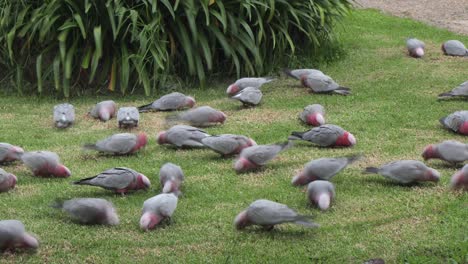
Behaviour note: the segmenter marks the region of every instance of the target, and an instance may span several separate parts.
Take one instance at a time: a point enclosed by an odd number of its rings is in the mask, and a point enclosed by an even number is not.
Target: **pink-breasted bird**
[[[442,118],[439,120],[442,125],[446,128],[453,131],[453,132],[464,135],[468,135],[468,111],[464,110],[465,111],[457,111],[447,116]]]
[[[264,145],[256,145],[249,147],[245,148],[241,151],[237,160],[234,165],[234,169],[238,172],[244,172],[254,170],[259,168],[265,165],[271,160],[275,158],[280,152],[292,146],[292,142],[288,141],[287,142],[274,144]]]
[[[208,106],[201,106],[189,110],[179,114],[173,115],[166,117],[166,122],[170,124],[181,121],[187,123],[192,126],[199,127],[206,127],[214,125],[218,123],[223,124],[226,120],[227,116],[222,112],[218,110],[212,108]]]
[[[15,146],[8,143],[0,143],[0,164],[4,163],[11,162],[18,160],[20,160],[22,155],[23,155],[24,151],[21,147]]]
[[[303,111],[299,114],[299,119],[305,123],[309,125],[311,125],[315,127],[318,126],[323,125],[325,124],[325,120],[324,116],[325,114],[325,110],[323,106],[319,104],[313,104],[305,107]]]
[[[173,214],[177,206],[178,199],[177,196],[172,193],[164,193],[155,196],[146,200],[143,205],[142,214],[140,221],[140,228],[145,231],[153,230],[162,220],[172,217]]]
[[[156,139],[157,143],[161,145],[165,144],[172,145],[178,148],[183,148],[204,147],[202,140],[204,138],[210,136],[207,132],[201,129],[195,127],[184,125],[175,125],[166,131],[162,131],[157,134]]]
[[[119,134],[115,134],[109,137],[99,141],[94,144],[86,144],[82,147],[85,149],[98,151],[104,153],[116,155],[123,155],[136,153],[136,152],[145,147],[148,141],[148,137],[145,133],[141,133],[137,135],[129,133],[121,133]]]
[[[335,192],[335,186],[331,182],[322,180],[318,180],[309,183],[307,189],[307,196],[311,204],[315,205],[322,210],[327,210],[330,206],[331,203],[334,199],[336,195]]]
[[[59,157],[56,153],[48,151],[38,151],[34,152],[27,152],[23,154],[21,158],[24,164],[32,171],[34,176],[47,177],[69,177],[71,174],[70,170],[62,164],[61,165]]]
[[[420,58],[424,56],[424,52],[425,46],[424,42],[421,41],[415,38],[408,38],[406,41],[406,45],[410,56],[416,58]]]
[[[180,188],[181,185],[184,180],[184,174],[180,166],[176,165],[172,163],[169,162],[164,164],[161,168],[159,172],[159,177],[160,183],[162,187],[162,193],[173,193],[177,196],[181,195]]]
[[[235,82],[228,86],[226,93],[227,93],[229,97],[231,97],[235,95],[244,89],[248,87],[251,87],[259,89],[262,85],[270,82],[274,80],[275,80],[275,78],[267,77],[260,77],[256,78],[243,78],[239,79]]]
[[[52,207],[59,209],[66,213],[70,216],[72,220],[80,224],[92,225],[96,224],[105,225],[116,225],[119,223],[119,219],[114,207],[112,203],[104,199],[96,198],[76,198],[69,200],[61,201],[57,201]]]
[[[115,102],[111,100],[107,100],[96,104],[89,113],[91,116],[104,122],[108,121],[109,120],[116,115],[117,107]]]
[[[0,193],[9,191],[9,190],[14,188],[17,182],[17,178],[15,175],[11,174],[0,168]]]
[[[316,127],[304,132],[292,132],[289,138],[291,140],[301,140],[308,141],[322,147],[350,147],[356,144],[356,140],[354,135],[340,127],[335,125],[329,124]]]
[[[433,144],[426,146],[422,154],[424,160],[434,159],[438,159],[446,161],[452,163],[458,163],[463,162],[468,160],[468,144],[453,140],[447,140],[437,144]]]
[[[466,164],[462,169],[458,171],[451,177],[451,181],[450,183],[452,188],[455,189],[462,189],[466,191],[468,191],[468,164]]]
[[[245,148],[252,146],[257,145],[254,140],[242,135],[226,134],[219,135],[206,137],[202,139],[202,143],[207,147],[220,154],[225,157],[238,154]]]
[[[17,220],[2,220],[0,223],[0,252],[9,250],[22,249],[31,249],[35,250],[39,247],[39,243],[37,238],[26,232],[24,225],[21,221]]]
[[[193,108],[196,103],[194,98],[178,92],[174,92],[169,94],[168,94],[161,97],[155,101],[149,104],[138,107],[139,112],[158,111],[169,111],[180,110],[186,108]]]
[[[408,184],[418,182],[423,182],[427,181],[438,182],[440,178],[440,173],[436,170],[427,166],[420,161],[412,160],[398,160],[383,165],[379,167],[367,167],[363,173],[373,173],[382,175],[384,177],[399,183]]]

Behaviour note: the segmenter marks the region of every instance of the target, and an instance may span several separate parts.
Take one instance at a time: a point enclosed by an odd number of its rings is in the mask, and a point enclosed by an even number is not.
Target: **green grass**
[[[306,104],[321,103],[327,109],[327,121],[342,126],[356,136],[358,144],[353,148],[339,149],[319,149],[302,143],[280,155],[261,172],[237,175],[232,168],[233,161],[206,150],[175,150],[157,145],[153,136],[163,128],[164,113],[144,113],[138,130],[150,133],[151,139],[146,149],[136,155],[128,157],[107,157],[82,152],[79,145],[97,140],[119,131],[115,120],[103,124],[85,117],[85,113],[93,103],[108,98],[100,97],[75,98],[71,102],[77,107],[78,123],[69,130],[61,131],[52,128],[51,115],[52,107],[61,100],[38,98],[23,98],[11,96],[0,98],[0,140],[23,146],[27,150],[50,150],[59,153],[64,164],[70,168],[73,175],[68,179],[35,179],[20,163],[5,168],[19,177],[17,189],[0,196],[0,219],[21,219],[29,230],[40,238],[41,246],[36,254],[5,255],[0,262],[63,263],[167,262],[198,263],[361,263],[365,260],[380,257],[391,263],[467,263],[468,256],[467,194],[448,190],[449,178],[456,170],[437,160],[426,163],[442,172],[442,180],[437,184],[424,184],[408,187],[395,185],[376,175],[361,175],[362,168],[398,159],[419,159],[424,145],[450,139],[467,142],[466,137],[459,136],[442,129],[438,122],[439,118],[456,110],[466,109],[466,101],[436,102],[437,94],[446,91],[467,80],[468,60],[441,56],[440,45],[443,41],[456,38],[468,44],[468,36],[457,35],[410,20],[384,16],[375,11],[356,11],[340,29],[342,41],[347,55],[335,62],[319,68],[340,83],[353,89],[353,96],[310,95],[293,80],[284,78],[265,86],[263,104],[255,109],[239,110],[239,104],[224,97],[226,84],[207,90],[192,90],[188,92],[196,97],[199,106],[207,104],[227,112],[228,118],[226,125],[206,129],[211,133],[236,133],[248,135],[261,144],[284,141],[292,130],[306,130],[296,116]],[[363,152],[367,157],[333,178],[338,197],[328,212],[321,212],[309,206],[302,189],[292,187],[290,181],[295,172],[311,159]],[[184,170],[186,177],[178,207],[171,222],[151,232],[142,233],[138,226],[143,201],[159,192],[157,174],[162,164],[169,161],[179,164]],[[307,229],[293,225],[281,225],[270,233],[254,228],[241,232],[234,230],[232,223],[235,215],[260,197],[284,203],[304,214],[314,215],[322,227],[318,229]],[[115,227],[82,226],[75,224],[48,206],[55,198],[104,197],[116,205],[122,223]],[[71,181],[95,174],[114,166],[128,166],[147,175],[154,183],[150,192],[139,192],[123,197],[97,188],[72,186]],[[405,52],[406,36],[416,36],[427,43],[427,55],[421,60],[409,58]],[[119,106],[144,104],[148,99],[138,97],[116,98]],[[303,67],[318,67],[304,63]]]

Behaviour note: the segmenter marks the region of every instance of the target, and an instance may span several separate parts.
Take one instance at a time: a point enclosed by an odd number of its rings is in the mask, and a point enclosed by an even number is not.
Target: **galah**
[[[17,182],[17,178],[15,175],[11,174],[0,168],[0,193],[9,191],[9,190],[14,188]]]
[[[322,158],[311,161],[307,163],[302,171],[292,179],[292,184],[295,186],[300,186],[305,185],[313,181],[320,180],[324,180],[329,181],[337,174],[344,169],[350,164],[361,158],[362,155],[354,155],[352,156],[336,158]]]
[[[250,204],[248,208],[237,215],[234,221],[234,226],[239,230],[251,225],[258,225],[268,230],[273,229],[275,225],[286,223],[292,223],[308,227],[319,227],[319,225],[311,221],[311,216],[300,215],[295,211],[286,205],[268,200],[264,199],[259,199]]]
[[[99,141],[94,144],[85,144],[83,147],[84,149],[93,150],[109,154],[119,155],[132,154],[138,151],[142,148],[145,147],[148,141],[147,135],[145,133],[141,133],[137,135],[129,133],[121,133],[119,134],[115,134],[109,137]]]
[[[235,95],[230,98],[238,100],[243,103],[244,106],[255,106],[259,104],[261,100],[263,95],[260,89],[252,87],[247,87]]]
[[[60,209],[71,217],[71,219],[81,224],[92,225],[96,224],[105,225],[115,225],[119,224],[119,219],[115,209],[112,203],[104,199],[96,198],[78,198],[74,199],[58,202],[52,206],[56,208]]]
[[[439,120],[442,125],[446,128],[453,131],[453,132],[464,135],[468,135],[468,111],[464,110],[465,111],[457,111],[447,116],[442,118]]]
[[[229,85],[226,91],[229,97],[233,96],[238,93],[244,89],[248,87],[260,88],[263,84],[268,83],[274,80],[275,80],[275,78],[269,77],[261,77],[257,78],[243,78],[239,79],[235,82],[233,84]]]
[[[53,113],[53,118],[55,127],[60,128],[66,128],[74,124],[75,120],[75,110],[72,104],[65,103],[54,106]]]
[[[311,204],[318,206],[322,210],[327,210],[330,206],[331,203],[334,199],[336,195],[335,192],[335,186],[331,182],[323,180],[316,180],[308,184],[307,191],[307,196]]]
[[[320,71],[315,71],[310,73],[301,79],[302,84],[313,92],[316,93],[335,93],[343,95],[348,95],[352,93],[349,88],[338,85],[330,76],[326,75]]]
[[[461,170],[456,172],[451,178],[451,187],[454,189],[462,189],[466,191],[468,191],[468,164],[466,164]]]
[[[106,100],[108,101],[103,101],[95,105],[91,111],[90,110],[90,115],[95,118],[105,122],[109,120],[113,117],[115,116],[117,109],[116,103],[115,102],[111,100]]]
[[[27,152],[23,154],[21,158],[23,163],[32,171],[34,176],[47,177],[69,177],[71,174],[70,170],[62,164],[61,165],[59,157],[56,153],[48,151],[38,151],[34,152]]]
[[[466,81],[464,82],[455,88],[450,91],[445,93],[439,94],[439,99],[449,98],[458,97],[458,96],[468,98],[468,81]]]
[[[37,238],[26,232],[24,225],[21,221],[17,220],[0,220],[0,252],[2,251],[20,249],[37,249],[39,245]]]
[[[316,126],[320,126],[325,124],[325,120],[324,116],[325,114],[325,110],[323,106],[319,104],[313,104],[305,107],[303,111],[299,114],[299,119],[305,123],[309,125]]]
[[[201,127],[205,127],[213,125],[217,123],[223,124],[226,119],[226,115],[222,112],[218,110],[212,108],[208,106],[203,106],[194,108],[179,114],[166,117],[166,122],[171,123],[179,121],[185,122],[192,126]]]
[[[268,162],[274,158],[282,151],[292,146],[292,142],[288,141],[287,142],[267,145],[256,145],[249,147],[245,148],[241,151],[237,160],[234,165],[234,169],[238,172],[244,172],[257,169],[263,166]]]
[[[20,147],[12,145],[8,143],[0,143],[0,164],[4,163],[11,162],[18,160],[20,160],[22,155],[24,154],[24,150]]]
[[[146,200],[143,205],[142,215],[140,219],[140,228],[145,231],[153,230],[162,220],[172,217],[173,214],[177,206],[178,199],[177,196],[172,193],[164,193],[155,196]]]
[[[95,176],[83,179],[73,182],[73,184],[78,185],[87,185],[101,187],[105,189],[113,191],[116,193],[124,194],[130,191],[134,191],[142,189],[148,189],[151,185],[150,180],[144,175],[132,169],[124,167],[115,167],[107,170]]]
[[[176,165],[172,163],[169,162],[164,164],[161,168],[159,172],[159,177],[160,183],[162,187],[162,193],[173,193],[177,196],[179,196],[181,192],[180,191],[180,187],[181,185],[184,180],[184,174],[180,166]]]
[[[176,148],[193,147],[204,147],[202,140],[204,138],[210,136],[208,133],[203,130],[191,126],[183,125],[175,125],[168,130],[159,132],[156,138],[159,145],[165,144],[169,144],[178,147]]]
[[[137,127],[139,123],[139,112],[137,108],[135,107],[122,107],[118,109],[117,117],[119,128],[130,128]]]
[[[415,38],[408,38],[406,41],[406,45],[410,56],[416,58],[420,58],[424,56],[424,52],[425,46],[424,42],[421,41]]]
[[[452,163],[458,163],[463,162],[468,160],[468,144],[453,140],[447,140],[437,144],[433,144],[426,146],[422,154],[424,160],[434,159],[438,159],[446,161]]]
[[[427,166],[423,163],[419,161],[413,160],[401,160],[388,163],[378,168],[376,167],[367,167],[363,173],[373,173],[382,175],[384,177],[403,184],[428,181],[438,182],[440,178],[440,173],[436,170]]]
[[[443,52],[445,55],[454,56],[468,56],[468,50],[463,43],[457,40],[450,40],[444,43],[443,43],[441,48]]]
[[[165,95],[153,102],[149,104],[138,107],[139,112],[158,111],[171,111],[178,110],[186,108],[192,108],[196,102],[194,98],[183,94],[178,92],[175,92]]]
[[[303,81],[307,75],[315,73],[320,73],[324,74],[320,71],[315,69],[296,69],[292,70],[288,69],[283,69],[283,72],[287,75],[298,80],[300,80],[302,85],[305,86],[305,85],[303,82]]]
[[[252,146],[257,145],[255,141],[245,136],[240,135],[226,134],[219,135],[206,137],[201,140],[204,145],[209,148],[225,157],[228,156],[238,154],[245,148]]]
[[[356,144],[356,139],[352,134],[338,126],[330,124],[327,124],[316,127],[304,132],[292,132],[292,136],[289,137],[290,140],[296,140],[298,139],[311,142],[318,145],[322,147],[348,147],[352,146]]]

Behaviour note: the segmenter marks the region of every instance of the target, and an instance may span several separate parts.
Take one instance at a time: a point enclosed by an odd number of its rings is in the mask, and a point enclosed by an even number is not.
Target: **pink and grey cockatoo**
[[[159,145],[165,144],[169,144],[177,147],[178,148],[182,148],[186,147],[190,148],[195,147],[204,147],[202,140],[204,138],[210,136],[207,132],[198,128],[190,126],[184,125],[175,125],[168,130],[159,132],[156,138]]]
[[[138,127],[139,121],[139,112],[137,108],[135,107],[120,107],[117,114],[117,119],[119,127],[120,128],[129,128]]]
[[[241,151],[237,160],[234,165],[234,169],[238,172],[244,172],[254,170],[266,165],[266,163],[273,159],[282,151],[292,146],[292,142],[288,141],[287,142],[267,145],[256,145],[249,147],[245,148]]]
[[[406,45],[410,56],[416,58],[420,58],[424,56],[424,52],[425,46],[424,42],[421,41],[415,38],[408,38],[406,41]]]
[[[244,106],[255,106],[259,104],[261,100],[263,95],[260,89],[259,88],[251,87],[246,87],[246,88],[242,90],[238,93],[231,97],[231,99],[234,99],[238,100],[243,103]]]
[[[146,189],[150,188],[151,184],[149,179],[144,175],[132,169],[123,167],[115,167],[107,170],[95,176],[83,179],[73,182],[73,184],[78,185],[87,185],[101,187],[107,190],[113,191],[116,193],[124,194],[130,191],[136,191],[142,189]]]
[[[468,164],[466,164],[463,168],[455,173],[451,178],[451,187],[454,189],[462,189],[466,191],[468,191]]]
[[[312,92],[317,93],[336,93],[342,95],[347,95],[351,94],[350,88],[340,86],[329,76],[320,71],[315,71],[310,73],[301,79],[301,81],[305,87],[309,88]]]
[[[468,135],[468,111],[464,110],[465,111],[457,111],[447,116],[442,118],[439,120],[442,125],[446,128],[453,131],[453,132],[464,135]]]
[[[162,193],[173,193],[177,196],[181,195],[180,188],[181,185],[184,180],[184,174],[180,166],[175,165],[175,164],[169,162],[164,164],[161,168],[159,172],[159,177],[160,183],[162,187]]]
[[[26,232],[25,228],[22,222],[18,220],[0,220],[0,252],[2,251],[20,249],[37,249],[39,245],[37,238]]]
[[[320,70],[312,69],[293,69],[295,70],[287,69],[283,69],[283,72],[287,75],[291,77],[301,81],[301,83],[305,88],[306,86],[303,81],[304,81],[306,76],[310,74],[318,73],[322,73],[323,74]]]
[[[4,163],[11,162],[18,160],[20,160],[22,155],[24,154],[24,150],[20,147],[12,145],[8,143],[0,143],[0,164]]]
[[[34,152],[27,152],[23,154],[21,158],[24,164],[32,171],[34,176],[45,177],[69,177],[71,174],[70,170],[62,164],[61,165],[59,157],[56,153],[48,151],[38,151]]]
[[[468,144],[453,140],[447,140],[437,144],[433,144],[426,146],[422,154],[423,160],[436,159],[440,159],[452,163],[458,163],[463,162],[468,160]]]
[[[225,157],[238,154],[245,148],[252,146],[257,145],[255,141],[245,136],[240,135],[228,134],[223,134],[219,135],[206,137],[201,140],[204,145],[209,148]]]
[[[308,227],[319,227],[319,225],[309,220],[313,217],[303,215],[299,215],[296,211],[283,204],[264,199],[259,199],[250,204],[248,208],[237,215],[234,221],[234,226],[239,230],[251,225],[259,225],[268,230],[273,229],[275,225],[286,223],[292,223]]]
[[[75,120],[75,110],[72,104],[65,103],[54,106],[53,113],[53,118],[55,127],[60,128],[65,128],[69,127],[74,124]]]
[[[451,98],[456,97],[461,97],[468,98],[468,81],[466,81],[464,82],[455,88],[450,91],[445,93],[439,94],[439,99]]]
[[[141,133],[137,135],[129,133],[121,133],[119,134],[115,134],[109,137],[99,141],[94,144],[85,144],[83,147],[84,149],[93,150],[109,154],[119,155],[132,154],[138,151],[142,148],[145,147],[148,141],[147,135],[145,133]]]
[[[316,126],[320,126],[325,124],[325,120],[324,116],[325,114],[325,110],[323,106],[319,104],[313,104],[305,107],[303,111],[299,114],[299,119],[305,123],[309,125]]]
[[[172,217],[173,214],[177,206],[178,199],[177,196],[172,193],[164,193],[155,196],[146,200],[143,205],[142,215],[140,219],[140,228],[145,231],[153,230],[162,220]]]
[[[419,161],[413,160],[401,160],[388,163],[378,168],[376,167],[367,167],[363,173],[372,173],[379,174],[387,178],[402,184],[407,184],[411,183],[429,181],[438,182],[440,178],[440,173],[436,170],[427,166],[423,163]]]
[[[293,132],[289,138],[291,140],[298,140],[298,139],[311,142],[319,146],[324,147],[350,147],[356,144],[356,140],[353,134],[352,134],[338,126],[330,124],[327,124],[316,127],[304,132]]]
[[[443,52],[445,55],[454,56],[468,56],[468,50],[463,43],[457,40],[450,40],[444,43],[443,43],[441,48]]]
[[[336,158],[322,158],[311,161],[307,163],[302,171],[292,179],[292,184],[295,186],[302,186],[307,184],[313,181],[320,180],[324,180],[329,181],[337,174],[344,169],[350,164],[354,162],[362,157],[362,155],[354,155],[352,156]]]
[[[138,107],[139,112],[158,111],[173,111],[182,109],[187,108],[193,108],[196,102],[194,98],[183,94],[178,92],[175,92],[168,94],[161,97],[155,101],[149,104]]]
[[[322,210],[327,210],[330,206],[331,203],[334,199],[336,195],[335,192],[335,186],[331,182],[323,180],[316,180],[308,184],[307,191],[307,196],[311,204],[318,206]]]
[[[212,108],[208,106],[203,106],[194,108],[179,114],[169,116],[165,119],[167,123],[172,123],[180,121],[188,123],[190,125],[198,127],[205,127],[214,125],[218,123],[223,124],[227,117],[224,113],[218,110]]]
[[[17,177],[13,174],[9,173],[4,170],[0,168],[0,193],[2,192],[6,192],[14,188],[17,182]]]
[[[275,78],[269,77],[260,77],[258,78],[243,78],[239,79],[235,82],[233,84],[229,85],[226,91],[226,92],[230,98],[231,97],[235,95],[244,89],[248,87],[251,87],[259,89],[263,84],[268,83],[274,80],[275,80]]]
[[[57,201],[52,207],[59,209],[68,214],[74,222],[75,221],[81,224],[92,225],[96,224],[105,225],[115,225],[119,224],[119,219],[114,207],[112,203],[104,199],[96,198],[77,198],[73,199],[64,201]]]
[[[115,102],[111,100],[106,100],[108,101],[103,101],[95,105],[90,112],[91,116],[104,122],[108,121],[109,120],[116,115],[117,107]]]

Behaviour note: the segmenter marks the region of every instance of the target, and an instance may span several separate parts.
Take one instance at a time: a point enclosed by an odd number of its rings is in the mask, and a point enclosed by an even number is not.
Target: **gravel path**
[[[438,27],[442,27],[455,32],[468,35],[468,0],[356,0],[359,8],[376,8],[397,16],[404,17],[408,17],[425,22]]]

